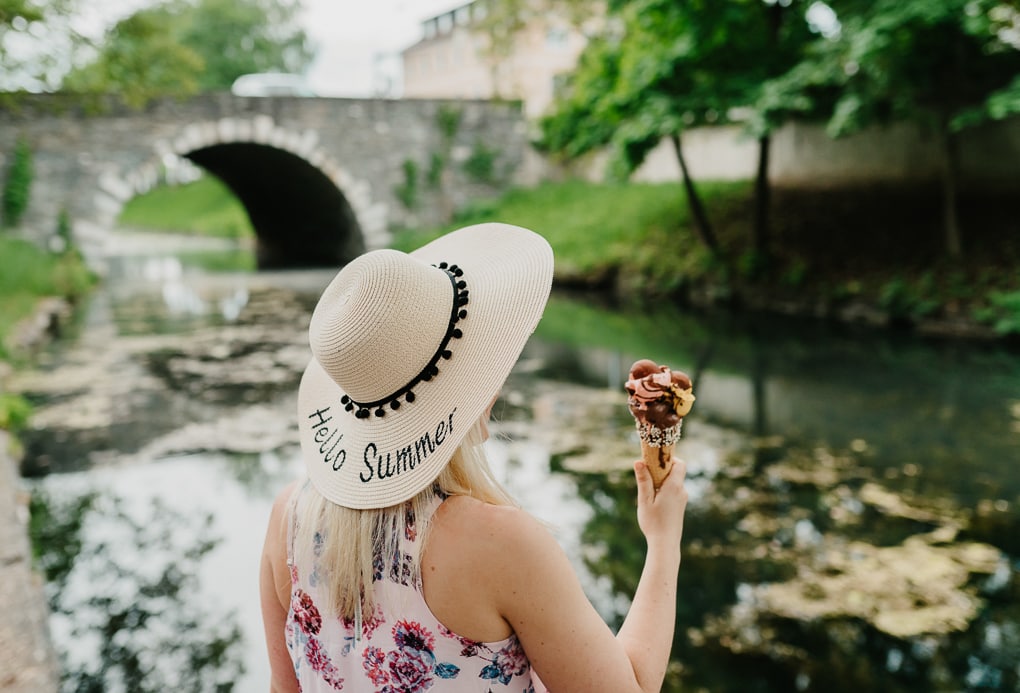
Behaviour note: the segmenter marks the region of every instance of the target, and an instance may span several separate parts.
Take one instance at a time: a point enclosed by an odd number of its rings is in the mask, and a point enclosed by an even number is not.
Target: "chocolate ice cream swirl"
[[[632,366],[625,387],[628,394],[628,405],[633,416],[639,421],[660,429],[667,429],[677,425],[690,410],[695,399],[690,378],[681,371],[675,371],[643,358]]]

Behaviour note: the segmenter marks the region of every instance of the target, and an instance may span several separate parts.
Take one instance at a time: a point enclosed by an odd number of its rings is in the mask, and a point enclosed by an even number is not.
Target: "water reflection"
[[[558,412],[563,440],[550,444],[554,466],[577,476],[579,496],[589,501],[594,513],[584,532],[588,567],[597,575],[608,577],[617,594],[631,594],[638,580],[643,543],[633,518],[634,486],[627,475],[605,473],[620,466],[619,430],[629,418],[619,397],[615,410],[590,395],[571,394],[572,386],[619,387],[603,375],[642,355],[694,373],[699,401],[681,448],[691,471],[692,497],[681,586],[675,658],[666,690],[911,690],[1020,690],[1020,588],[1017,539],[1020,535],[1020,446],[1015,408],[1020,385],[1020,358],[996,348],[938,344],[796,326],[776,329],[720,323],[664,311],[649,316],[602,310],[556,299],[528,352],[546,386],[535,384],[528,398]],[[724,454],[717,465],[703,465],[705,436]],[[717,427],[742,434],[736,442],[717,435]],[[593,420],[616,430],[602,435],[590,425]]]
[[[607,383],[603,374],[615,366],[621,353],[626,361],[643,356],[687,370],[696,380],[698,397],[696,417],[758,437],[777,436],[785,440],[816,441],[836,448],[863,447],[867,464],[878,470],[896,470],[896,486],[918,492],[952,492],[971,505],[983,499],[1014,499],[1020,497],[1020,475],[1015,471],[1020,452],[1020,354],[989,346],[953,343],[929,343],[894,335],[859,334],[846,329],[775,320],[766,324],[722,318],[710,319],[663,309],[652,314],[624,310],[612,311],[560,298],[552,301],[537,333],[559,351],[556,366],[539,371],[543,377],[619,387],[617,383]],[[572,361],[576,374],[557,365]],[[599,353],[613,352],[612,361]],[[565,346],[575,349],[572,358]]]
[[[599,612],[619,625],[638,578],[644,544],[634,518],[634,488],[628,466],[639,446],[620,386],[629,363],[642,356],[686,370],[695,378],[698,400],[679,450],[689,463],[690,508],[668,691],[1020,690],[1020,471],[1020,355],[995,348],[940,344],[772,321],[756,324],[673,313],[600,308],[592,297],[556,296],[497,403],[490,452],[497,474],[526,508],[553,526]],[[237,690],[263,689],[267,680],[255,578],[263,529],[274,491],[298,472],[293,394],[307,358],[306,320],[329,273],[265,275],[209,274],[184,265],[126,263],[96,299],[82,335],[43,370],[20,383],[37,407],[36,428],[26,434],[28,469],[37,474],[37,541],[57,608],[54,631],[67,656],[68,687],[127,677],[126,667],[153,672],[140,686],[210,691],[234,676]],[[180,667],[184,651],[206,670],[183,683],[163,667]],[[71,653],[86,645],[113,662]],[[176,612],[169,620],[151,617],[159,610]]]
[[[691,502],[678,599],[678,626],[673,648],[675,663],[663,690],[760,691],[816,691],[1017,690],[1020,686],[1016,655],[1020,650],[1020,586],[1012,559],[990,544],[957,540],[952,530],[962,515],[959,509],[937,504],[883,506],[889,499],[867,484],[851,492],[843,483],[865,472],[844,459],[843,472],[829,482],[796,473],[797,463],[783,462],[773,478],[757,474],[749,450],[742,461],[733,458],[729,474],[716,476],[710,494]],[[630,595],[636,587],[643,559],[643,542],[633,514],[634,483],[628,476],[577,474],[579,496],[588,499],[594,512],[583,533],[589,570],[610,579],[614,592]],[[867,542],[873,536],[861,528],[869,513],[882,516],[891,527],[881,527],[889,546],[879,547]],[[845,503],[844,492],[858,496],[855,504]],[[836,508],[859,509],[841,517]]]
[[[138,504],[139,499],[91,491],[63,498],[57,493],[41,489],[32,495],[33,530],[40,564],[45,568],[51,612],[51,627],[61,661],[63,691],[229,691],[245,668],[239,648],[241,634],[234,615],[201,597],[198,568],[222,540],[214,534],[214,517],[182,513],[156,496]]]

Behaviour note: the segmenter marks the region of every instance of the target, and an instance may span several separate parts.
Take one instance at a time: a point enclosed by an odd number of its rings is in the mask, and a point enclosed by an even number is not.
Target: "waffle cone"
[[[642,458],[652,476],[654,488],[658,490],[669,473],[673,465],[673,453],[674,445],[651,446],[643,440],[641,443]]]

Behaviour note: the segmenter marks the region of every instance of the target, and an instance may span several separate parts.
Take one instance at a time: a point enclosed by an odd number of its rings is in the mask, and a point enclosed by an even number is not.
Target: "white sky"
[[[399,52],[422,38],[421,22],[430,17],[466,4],[469,0],[302,0],[304,8],[303,26],[317,49],[317,57],[307,73],[312,89],[324,96],[368,97],[380,95],[399,96],[402,82]],[[85,0],[79,4],[75,25],[79,32],[98,38],[109,25],[143,6],[154,4],[157,0]],[[33,42],[38,45],[38,38],[14,36],[11,40],[14,44],[22,37],[25,51],[31,57]],[[19,45],[12,45],[16,53]]]
[[[318,48],[318,57],[309,70],[308,77],[312,87],[321,95],[362,97],[378,95],[399,96],[401,83],[399,52],[421,38],[421,23],[424,19],[465,4],[468,0],[305,0],[305,30]]]

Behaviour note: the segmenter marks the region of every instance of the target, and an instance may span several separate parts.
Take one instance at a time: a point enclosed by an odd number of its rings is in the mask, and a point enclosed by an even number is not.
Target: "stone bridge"
[[[506,102],[275,97],[255,98],[216,93],[185,100],[160,100],[139,111],[111,103],[88,109],[70,95],[56,93],[0,102],[0,170],[6,171],[18,137],[26,139],[31,149],[34,173],[29,206],[21,225],[39,240],[56,232],[61,211],[68,213],[76,241],[85,247],[104,241],[126,201],[163,182],[177,182],[196,175],[196,165],[222,179],[245,207],[256,232],[259,267],[338,266],[366,249],[385,246],[393,229],[431,225],[448,220],[453,210],[476,196],[490,195],[509,184],[527,182],[530,154],[527,129],[519,104]]]

